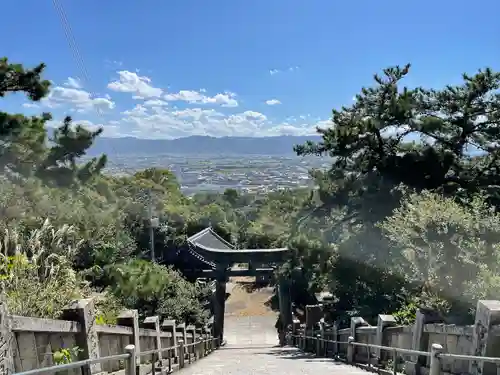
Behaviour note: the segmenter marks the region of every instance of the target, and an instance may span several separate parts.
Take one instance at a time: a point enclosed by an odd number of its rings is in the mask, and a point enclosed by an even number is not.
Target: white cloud
[[[71,88],[80,89],[82,88],[82,85],[79,79],[78,78],[68,77],[66,83],[65,81],[64,85],[69,87]]]
[[[168,104],[167,102],[157,99],[153,99],[155,100],[147,100],[142,104],[145,106],[151,107],[154,106],[167,106]]]
[[[228,136],[250,136],[291,135],[302,135],[315,134],[316,123],[288,123],[272,122],[265,114],[255,111],[249,110],[234,114],[225,114],[213,109],[200,108],[171,109],[163,107],[147,107],[143,105],[137,105],[132,109],[122,112],[124,116],[120,121],[121,126],[136,136],[146,138],[174,138],[195,135]]]
[[[139,117],[146,116],[147,114],[148,109],[142,105],[138,104],[133,109],[124,111],[124,112],[121,113],[127,116],[134,116]]]
[[[72,122],[77,125],[81,125],[92,131],[102,128],[103,130],[102,136],[108,137],[112,137],[122,135],[120,132],[120,129],[117,123],[110,122],[105,124],[101,123],[95,123],[91,121],[87,120],[76,120]]]
[[[262,121],[267,120],[267,117],[263,114],[258,112],[252,111],[246,111],[241,114],[241,115],[248,119],[254,119],[252,120]]]
[[[108,88],[113,91],[131,93],[135,94],[134,98],[141,99],[155,97],[159,97],[163,94],[163,90],[152,86],[150,78],[145,76],[140,76],[136,73],[125,70],[123,71],[118,71],[119,79],[108,84]]]
[[[193,104],[212,104],[219,105],[223,107],[238,107],[238,102],[235,98],[236,94],[229,92],[219,93],[212,97],[208,96],[203,93],[205,92],[203,89],[199,91],[189,90],[181,90],[176,93],[171,93],[164,95],[163,99],[167,101],[184,101]]]
[[[88,92],[84,90],[59,86],[55,86],[50,92],[48,96],[37,103],[24,103],[23,106],[27,108],[32,108],[45,107],[52,108],[65,107],[76,112],[81,113],[88,112],[93,110],[99,112],[113,109],[115,108],[115,104],[108,95],[101,97],[94,97]]]
[[[116,60],[111,60],[107,59],[104,61],[106,66],[110,68],[117,68],[122,66],[124,62]]]
[[[277,105],[282,103],[279,100],[275,99],[269,99],[271,100],[267,100],[265,103],[268,105],[272,106],[273,105]]]
[[[292,66],[285,69],[273,69],[269,70],[270,75],[274,75],[279,73],[292,72],[297,71],[301,68],[298,66]]]
[[[91,121],[83,119],[84,120],[78,119],[73,119],[73,126],[79,125],[83,126],[89,130],[94,131],[100,128],[104,129],[102,135],[108,137],[114,137],[127,135],[120,133],[120,123],[116,121],[111,121],[104,123],[98,123]],[[53,120],[49,121],[46,125],[50,128],[57,128],[62,125],[63,121],[62,118],[58,120]]]

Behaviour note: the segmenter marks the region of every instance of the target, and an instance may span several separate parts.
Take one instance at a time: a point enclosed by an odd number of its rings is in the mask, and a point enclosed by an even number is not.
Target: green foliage
[[[163,318],[174,319],[191,323],[203,323],[207,317],[200,304],[204,296],[203,291],[195,284],[189,282],[182,277],[180,273],[168,267],[142,260],[132,260],[124,264],[110,267],[109,271],[111,283],[108,291],[115,296],[126,308],[138,308],[142,317],[157,315]]]
[[[182,195],[178,182],[170,171],[152,168],[137,173],[131,178],[118,178],[101,175],[106,163],[106,155],[83,162],[82,158],[103,129],[91,131],[73,122],[68,116],[49,138],[45,124],[52,119],[50,113],[31,117],[0,112],[0,193],[0,245],[0,285],[5,296],[11,313],[43,317],[58,317],[71,300],[90,296],[97,297],[97,324],[109,324],[115,322],[118,314],[124,307],[141,309],[140,300],[158,300],[161,315],[173,314],[179,319],[200,320],[204,313],[198,298],[202,298],[202,293],[173,270],[138,260],[123,264],[124,260],[144,256],[147,229],[145,222],[145,193],[149,192],[158,213],[167,211],[167,203],[183,214],[195,215],[214,213],[221,218],[221,214],[212,208],[201,213]],[[31,100],[39,101],[49,93],[50,82],[42,78],[44,63],[29,71],[19,64],[12,64],[6,59],[0,59],[0,97],[17,92],[26,93]],[[155,276],[149,282],[145,280],[137,295],[127,295],[127,284],[124,280],[110,292],[108,285],[116,280],[116,271],[122,266],[133,274],[133,267],[141,264]],[[185,230],[195,217],[174,216],[176,231],[173,236],[177,242],[169,243],[160,228],[158,235],[160,251],[167,251],[185,237]],[[62,358],[67,358],[62,351]]]
[[[296,147],[298,155],[327,155],[333,158],[329,171],[312,170],[316,188],[286,190],[257,196],[228,189],[223,194],[203,193],[185,197],[172,171],[151,167],[128,177],[104,176],[106,156],[81,161],[102,130],[90,131],[66,118],[50,139],[45,126],[51,114],[30,117],[0,112],[0,228],[2,248],[0,282],[12,313],[55,318],[71,299],[97,295],[97,324],[113,324],[122,307],[139,309],[141,316],[156,315],[188,322],[204,322],[208,316],[202,305],[209,292],[183,278],[182,271],[192,265],[181,257],[188,237],[209,225],[239,247],[259,248],[289,246],[293,253],[277,273],[291,275],[293,300],[299,308],[314,302],[314,293],[328,289],[335,296],[330,315],[342,323],[356,315],[374,319],[378,313],[394,313],[401,323],[412,322],[417,308],[430,308],[444,315],[469,316],[478,298],[500,299],[499,204],[500,74],[487,69],[463,77],[463,83],[438,89],[402,87],[401,82],[409,74],[410,66],[386,68],[381,76],[375,75],[375,86],[363,88],[353,104],[333,111],[331,127],[317,130],[323,139],[317,144],[309,143]],[[35,102],[46,96],[51,84],[42,78],[43,64],[29,71],[4,59],[0,60],[0,96],[23,91]],[[150,263],[147,201],[161,222],[154,232],[156,256],[161,264]],[[481,152],[472,158],[471,147]]]
[[[77,346],[70,348],[62,348],[59,350],[53,353],[53,358],[55,365],[59,365],[71,363],[78,358],[79,353],[83,351],[82,349],[81,349]]]
[[[20,237],[16,232],[7,232],[1,237],[0,272],[0,284],[6,297],[8,307],[10,312],[17,315],[35,316],[51,318],[59,317],[63,309],[74,299],[81,298],[84,294],[84,288],[68,260],[74,250],[65,246],[70,244],[64,242],[70,228],[54,231],[50,224],[46,224],[41,229],[33,230],[27,238]]]
[[[498,292],[491,295],[492,291],[486,285],[480,286],[487,275],[498,275],[499,270],[497,260],[500,254],[500,216],[479,197],[475,197],[465,206],[449,198],[443,197],[437,194],[424,191],[419,194],[412,193],[402,201],[401,207],[395,210],[393,215],[380,225],[391,242],[399,251],[400,257],[395,265],[397,272],[405,276],[408,282],[422,284],[425,290],[447,298],[474,304],[478,297],[486,296],[500,298]],[[489,286],[493,280],[489,279]]]
[[[334,158],[330,171],[312,171],[318,187],[303,209],[306,219],[300,219],[299,231],[318,234],[326,243],[335,243],[336,255],[325,270],[314,258],[305,257],[317,265],[317,273],[326,275],[328,287],[336,297],[334,308],[338,315],[359,315],[375,317],[377,313],[397,312],[405,320],[410,319],[416,307],[427,307],[454,315],[468,315],[478,298],[498,298],[498,218],[496,212],[499,203],[498,194],[500,99],[500,74],[486,68],[471,76],[464,73],[462,84],[436,89],[402,87],[401,82],[409,73],[410,66],[386,68],[381,75],[375,75],[375,85],[361,90],[353,105],[333,110],[331,127],[317,130],[323,140],[316,144],[311,142],[295,147],[299,155],[327,155]],[[481,153],[472,157],[469,152],[475,149]]]

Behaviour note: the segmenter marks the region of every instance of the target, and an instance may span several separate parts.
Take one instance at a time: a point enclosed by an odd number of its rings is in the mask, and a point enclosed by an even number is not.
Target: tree
[[[363,89],[352,106],[333,111],[332,126],[326,129],[317,129],[323,140],[316,144],[309,142],[294,149],[299,155],[316,154],[327,154],[335,159],[330,173],[338,178],[376,176],[391,187],[403,184],[418,189],[440,190],[448,194],[466,194],[484,191],[496,202],[498,190],[499,147],[500,95],[497,91],[500,87],[500,74],[489,69],[481,70],[473,76],[463,75],[464,84],[454,86],[450,85],[441,90],[433,89],[399,87],[400,81],[409,73],[410,66],[386,68],[383,76],[375,75],[376,86]],[[480,157],[471,157],[471,151],[481,151]]]
[[[200,303],[205,296],[204,291],[196,285],[188,282],[176,271],[167,267],[143,260],[132,260],[127,263],[109,267],[110,277],[110,292],[128,308],[138,309],[141,317],[160,315],[162,319],[173,319],[188,323],[204,323],[207,316]]]
[[[418,192],[425,190],[443,194],[467,205],[474,194],[483,193],[487,202],[498,205],[499,168],[498,155],[500,111],[500,74],[486,68],[471,76],[463,74],[463,84],[434,89],[401,87],[401,82],[410,72],[410,64],[385,69],[382,75],[375,75],[375,85],[361,90],[353,105],[332,111],[332,126],[317,131],[323,137],[320,143],[308,142],[295,148],[298,155],[327,155],[333,158],[332,166],[328,172],[317,171],[313,173],[318,188],[304,209],[309,214],[307,220],[313,223],[319,220],[330,227],[324,240],[337,244],[337,256],[331,271],[333,290],[339,299],[337,309],[365,311],[363,306],[371,308],[373,314],[390,305],[397,309],[398,301],[385,299],[380,296],[398,296],[408,280],[399,280],[400,248],[391,245],[376,224],[390,216],[399,205],[404,192],[400,186],[405,185]],[[373,285],[367,275],[379,281],[379,285]]]
[[[60,187],[68,187],[87,183],[96,176],[100,174],[106,164],[107,158],[104,154],[98,158],[94,158],[80,167],[77,163],[79,158],[85,155],[86,151],[91,147],[94,141],[102,132],[102,127],[95,131],[91,131],[79,125],[73,128],[71,117],[67,116],[60,127],[54,131],[54,135],[51,139],[52,144],[48,150],[45,158],[37,170],[37,176],[46,181],[51,182]]]
[[[399,259],[394,263],[394,271],[405,278],[407,282],[417,286],[418,291],[428,296],[435,296],[450,303],[450,308],[457,310],[462,309],[466,311],[473,309],[478,298],[498,298],[500,293],[491,286],[499,287],[498,280],[491,276],[499,274],[498,260],[500,256],[500,215],[485,203],[482,197],[476,196],[465,206],[438,194],[425,191],[419,194],[411,193],[404,198],[400,207],[395,210],[393,215],[380,224],[384,234],[391,242],[392,247],[396,249],[395,253],[399,253]]]
[[[46,123],[53,118],[50,114],[45,113],[40,116],[25,117],[19,114],[12,115],[0,111],[0,155],[1,165],[5,172],[18,176],[28,177],[35,175],[41,178],[46,182],[58,186],[72,186],[76,183],[87,183],[104,168],[106,161],[106,156],[93,159],[82,166],[77,166],[78,158],[84,155],[97,136],[102,133],[102,129],[90,131],[79,125],[73,127],[71,117],[66,117],[62,125],[54,131],[54,136],[51,140],[52,145],[47,146]],[[10,93],[25,92],[31,101],[40,101],[49,93],[50,81],[41,78],[46,64],[41,64],[31,70],[27,70],[20,64],[10,64],[7,58],[1,58],[0,63],[0,98]]]
[[[50,87],[50,81],[41,79],[42,74],[45,69],[46,65],[42,63],[30,70],[25,70],[21,64],[11,64],[6,57],[0,59],[0,97],[4,97],[6,94],[16,92],[26,92],[31,100],[38,101],[47,95]]]

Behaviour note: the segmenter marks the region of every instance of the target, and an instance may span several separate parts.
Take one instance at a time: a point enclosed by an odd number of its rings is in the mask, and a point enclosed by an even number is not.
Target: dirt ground
[[[273,296],[273,287],[266,287],[258,289],[254,289],[255,277],[235,277],[228,280],[232,287],[231,294],[226,302],[226,306],[225,309],[226,315],[235,316],[275,316],[278,314],[271,310],[267,305],[268,300]]]

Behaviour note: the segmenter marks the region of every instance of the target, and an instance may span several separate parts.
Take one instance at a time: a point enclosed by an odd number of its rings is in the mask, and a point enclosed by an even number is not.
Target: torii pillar
[[[214,306],[214,337],[219,339],[216,345],[218,346],[222,345],[223,341],[224,325],[225,304],[226,290],[226,284],[228,277],[225,269],[223,270],[218,270],[216,277],[215,303]]]
[[[291,281],[289,277],[285,276],[280,276],[278,283],[278,292],[280,315],[281,320],[285,328],[292,324],[292,303],[291,299],[290,290]]]

